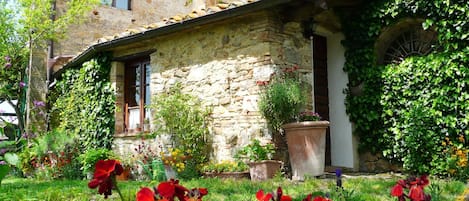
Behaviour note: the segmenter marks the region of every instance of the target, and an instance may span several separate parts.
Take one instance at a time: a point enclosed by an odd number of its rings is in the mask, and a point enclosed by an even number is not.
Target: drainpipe
[[[313,33],[310,37],[311,55],[312,76],[312,109],[313,112],[316,112],[315,105],[315,87],[314,70],[314,38]],[[314,30],[313,31],[314,33]]]
[[[46,105],[46,110],[50,110],[49,105],[47,102],[49,93],[49,86],[51,82],[52,76],[52,71],[53,63],[55,63],[55,60],[53,60],[54,54],[54,42],[51,38],[48,42],[48,49],[46,67],[46,89],[45,93]],[[51,2],[52,4],[52,8],[51,6],[52,12],[50,19],[53,21],[55,21],[56,4],[56,0],[55,0]],[[50,130],[49,129],[50,120],[50,116],[49,112],[46,112],[46,117],[45,121],[46,131]]]

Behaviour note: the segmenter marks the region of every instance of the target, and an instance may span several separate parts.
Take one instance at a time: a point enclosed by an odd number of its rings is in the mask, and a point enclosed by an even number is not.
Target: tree
[[[15,110],[16,115],[18,119],[18,126],[21,133],[28,133],[29,126],[30,122],[29,117],[32,109],[30,97],[30,88],[28,85],[31,79],[31,73],[33,53],[33,48],[45,48],[48,41],[59,39],[64,36],[66,30],[69,25],[82,22],[88,11],[98,4],[99,0],[62,0],[65,4],[65,11],[57,12],[55,6],[57,2],[54,0],[21,0],[6,2],[0,0],[0,19],[1,23],[0,30],[0,99],[8,102]],[[34,102],[34,106],[39,107],[45,104],[41,102]],[[17,13],[12,11],[17,9]],[[18,100],[15,105],[14,100]]]

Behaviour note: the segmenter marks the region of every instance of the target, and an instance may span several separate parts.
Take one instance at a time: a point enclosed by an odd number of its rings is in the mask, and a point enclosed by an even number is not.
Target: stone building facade
[[[256,85],[256,81],[268,81],[273,72],[298,64],[304,81],[311,83],[311,54],[309,39],[303,38],[301,24],[297,22],[281,22],[278,16],[273,13],[264,11],[230,19],[222,22],[192,29],[145,41],[142,47],[132,48],[122,48],[114,53],[114,57],[121,57],[151,50],[156,50],[150,54],[151,78],[150,88],[152,96],[156,96],[161,92],[171,87],[176,83],[181,83],[184,92],[197,96],[207,106],[213,109],[211,131],[213,138],[214,157],[218,160],[231,158],[239,147],[248,144],[252,138],[270,140],[270,134],[265,121],[260,115],[257,108],[257,100],[262,87]],[[128,133],[123,133],[123,114],[116,112],[116,135],[124,137],[116,140],[116,149],[123,153],[127,150],[134,150],[130,146],[136,146],[131,138],[124,138],[133,135]],[[117,105],[121,107],[118,111],[125,111],[123,95],[124,64],[116,61],[113,66],[112,77],[118,93]]]
[[[343,38],[338,21],[333,12],[317,2],[284,0],[248,0],[216,2],[212,1],[193,0],[190,8],[182,4],[186,1],[178,0],[180,8],[164,15],[170,18],[144,18],[152,22],[139,27],[125,20],[134,18],[122,15],[123,22],[117,26],[98,26],[86,24],[84,31],[63,42],[63,48],[57,45],[58,50],[62,55],[79,53],[65,64],[65,68],[78,65],[100,52],[112,52],[113,56],[111,79],[116,90],[116,100],[115,151],[125,155],[130,155],[140,142],[139,134],[130,129],[125,113],[129,111],[126,101],[126,79],[129,63],[144,59],[143,67],[150,70],[141,73],[149,75],[149,95],[155,96],[168,89],[176,83],[181,83],[184,91],[200,98],[204,104],[213,110],[210,130],[213,137],[213,160],[230,159],[238,149],[254,138],[271,141],[271,134],[266,123],[257,110],[257,100],[262,87],[256,85],[256,81],[267,81],[273,72],[298,64],[302,80],[310,83],[311,89],[308,94],[310,107],[316,107],[316,103],[325,100],[324,106],[330,113],[327,118],[330,122],[330,156],[332,165],[353,168],[357,168],[356,142],[352,135],[352,126],[345,112],[345,96],[342,92],[347,86],[347,74],[343,72],[344,56],[344,48],[340,43]],[[91,18],[99,21],[128,11],[116,11],[112,8],[98,9],[98,15],[94,14]],[[313,40],[306,33],[314,33],[321,39],[324,47],[314,55],[322,55],[321,61],[313,60]],[[162,137],[148,140],[157,150],[166,140]],[[317,91],[325,92],[326,96],[315,97]],[[161,1],[147,0],[143,4],[148,5]],[[95,43],[87,42],[103,35]],[[94,34],[92,30],[97,30],[102,27],[101,32]],[[317,63],[322,67],[317,72]],[[82,52],[75,47],[85,48]],[[115,13],[108,16],[107,11]],[[187,14],[178,14],[187,10]],[[145,20],[134,20],[139,23]]]

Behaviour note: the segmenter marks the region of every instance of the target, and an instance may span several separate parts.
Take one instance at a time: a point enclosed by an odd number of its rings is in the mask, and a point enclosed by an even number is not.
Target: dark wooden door
[[[320,114],[324,120],[329,120],[328,84],[327,73],[327,41],[325,36],[314,35],[313,40],[313,54],[314,70],[313,68],[314,76],[314,105],[316,112]],[[326,140],[326,165],[331,165],[330,135],[330,129],[327,129]]]

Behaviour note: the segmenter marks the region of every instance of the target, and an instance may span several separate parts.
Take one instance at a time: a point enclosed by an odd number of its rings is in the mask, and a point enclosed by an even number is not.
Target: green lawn
[[[260,189],[267,191],[274,191],[278,186],[282,186],[284,193],[293,197],[295,201],[300,201],[309,193],[316,193],[316,194],[328,192],[336,197],[335,186],[335,180],[331,179],[311,179],[304,182],[294,182],[283,179],[276,179],[264,182],[252,182],[247,180],[197,179],[199,180],[181,181],[180,183],[188,188],[201,187],[208,188],[209,194],[203,199],[216,201],[221,200],[250,201],[255,201],[255,193]],[[8,178],[2,182],[0,189],[0,200],[5,201],[13,200],[17,201],[22,200],[48,200],[53,201],[62,200],[73,201],[104,200],[102,195],[97,195],[97,189],[88,189],[87,184],[88,181],[82,180],[73,180],[39,181],[30,179]],[[390,189],[398,178],[390,179],[368,178],[345,178],[343,181],[345,189],[353,192],[348,200],[371,201],[393,201],[398,200],[390,197]],[[462,194],[465,189],[465,184],[461,182],[440,180],[431,179],[431,187],[425,188],[426,192],[436,191],[437,187],[440,189],[440,198],[432,200],[451,201],[456,200]],[[135,193],[143,186],[153,186],[157,183],[135,181],[118,182],[118,184],[127,200],[135,200]],[[113,193],[109,200],[118,200],[117,193]],[[435,199],[437,195],[433,193]]]

